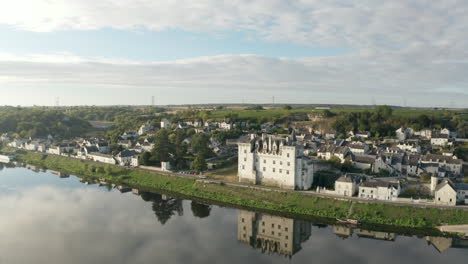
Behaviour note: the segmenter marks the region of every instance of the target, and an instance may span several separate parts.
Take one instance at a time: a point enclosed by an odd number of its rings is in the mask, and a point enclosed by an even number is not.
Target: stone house
[[[368,199],[387,200],[396,200],[401,192],[401,187],[399,181],[394,182],[379,180],[371,180],[362,183],[359,187],[359,197]]]

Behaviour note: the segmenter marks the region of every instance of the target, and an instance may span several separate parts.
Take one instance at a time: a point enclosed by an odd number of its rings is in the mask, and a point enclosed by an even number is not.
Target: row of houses
[[[342,176],[335,181],[335,188],[334,192],[335,194],[349,197],[356,196],[360,198],[382,200],[396,200],[401,192],[401,187],[399,181],[390,181],[375,179],[370,179],[366,176],[362,174],[357,174],[349,173]]]

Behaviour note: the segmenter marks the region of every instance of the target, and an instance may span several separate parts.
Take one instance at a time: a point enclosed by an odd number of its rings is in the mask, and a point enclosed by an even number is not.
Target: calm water
[[[19,263],[47,263],[51,264],[76,263],[279,263],[444,263],[465,262],[468,258],[468,241],[437,237],[412,237],[389,233],[357,229],[353,230],[343,226],[324,226],[300,220],[235,209],[211,206],[151,193],[122,193],[114,189],[81,183],[77,177],[62,178],[50,172],[38,172],[24,168],[7,168],[0,164],[0,263],[12,264]]]

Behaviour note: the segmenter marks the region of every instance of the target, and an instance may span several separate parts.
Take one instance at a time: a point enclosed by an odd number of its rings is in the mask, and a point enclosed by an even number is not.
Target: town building
[[[443,205],[454,206],[458,203],[468,204],[468,184],[455,183],[449,179],[442,179],[433,176],[431,179],[431,190],[434,195],[434,203],[439,205]]]
[[[111,155],[104,154],[100,153],[90,153],[86,156],[89,158],[97,162],[103,162],[101,163],[111,164],[115,165],[117,163],[113,156]]]
[[[393,182],[389,181],[377,180],[370,180],[360,184],[359,189],[359,197],[368,199],[387,200],[396,200],[401,192],[401,189],[399,181]]]
[[[155,128],[149,123],[146,123],[144,124],[139,128],[138,133],[140,136],[143,135],[147,134],[149,132]]]
[[[309,189],[313,181],[313,162],[307,157],[303,156],[304,147],[297,143],[294,132],[291,136],[284,138],[276,136],[263,134],[260,138],[253,133],[248,143],[238,143],[238,174],[240,182],[278,186],[282,188],[293,189]]]
[[[353,196],[357,193],[358,189],[358,185],[361,179],[360,175],[352,174],[353,173],[349,173],[342,176],[335,181],[335,194],[339,195],[352,197]]]

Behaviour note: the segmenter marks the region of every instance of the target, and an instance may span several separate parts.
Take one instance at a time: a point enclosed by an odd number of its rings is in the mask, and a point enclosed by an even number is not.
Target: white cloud
[[[145,28],[155,30],[177,29],[200,32],[211,32],[234,31],[251,32],[256,38],[280,41],[290,41],[309,45],[340,46],[350,46],[357,49],[378,48],[392,49],[416,45],[454,44],[458,41],[467,42],[463,34],[467,31],[468,19],[468,2],[461,0],[430,1],[422,0],[396,0],[392,1],[378,0],[349,1],[327,0],[233,0],[229,1],[209,0],[192,1],[188,0],[135,0],[17,0],[4,3],[0,12],[0,24],[7,24],[34,31],[77,30],[86,30],[104,28],[131,29]]]
[[[128,30],[138,30],[142,28],[158,31],[175,29],[216,34],[233,31],[245,33],[248,38],[266,41],[281,41],[313,46],[350,48],[354,53],[346,56],[288,59],[263,57],[251,55],[226,55],[174,61],[150,63],[99,58],[80,58],[70,54],[23,56],[0,55],[0,83],[11,85],[41,85],[67,84],[85,87],[164,87],[173,91],[191,91],[200,95],[201,88],[227,95],[238,89],[247,90],[246,96],[260,96],[266,91],[279,94],[288,101],[296,101],[285,91],[302,91],[309,102],[337,102],[330,95],[343,98],[337,101],[344,103],[369,103],[372,96],[387,98],[380,103],[392,103],[401,102],[403,97],[420,105],[447,105],[449,101],[455,101],[457,106],[467,106],[468,80],[467,74],[468,62],[468,39],[465,34],[468,30],[468,2],[463,0],[428,1],[424,0],[379,0],[346,1],[330,0],[233,0],[229,1],[211,0],[137,0],[16,0],[5,3],[0,10],[0,24],[12,25],[26,30],[44,32],[62,30],[90,30],[104,28],[114,28]],[[168,101],[172,103],[188,102],[175,97]],[[198,95],[191,102],[201,102],[205,99]]]
[[[270,99],[273,94],[284,99],[283,101],[295,102],[293,94],[302,93],[295,99],[309,100],[308,103],[327,102],[335,102],[336,98],[330,95],[347,98],[340,103],[370,103],[371,97],[388,98],[383,103],[401,103],[404,97],[409,104],[413,101],[417,105],[448,105],[451,100],[459,106],[466,106],[468,95],[468,64],[438,61],[430,63],[424,54],[409,52],[390,56],[384,53],[330,57],[316,57],[295,59],[266,57],[254,55],[225,55],[161,62],[144,62],[95,58],[84,58],[66,54],[22,56],[0,55],[0,84],[4,87],[21,85],[27,87],[43,87],[66,84],[84,88],[97,87],[96,91],[100,89],[140,89],[140,91],[156,87],[162,90],[169,90],[174,93],[193,94],[189,102],[185,96],[175,95],[167,103],[195,103],[206,102],[206,93],[223,95],[232,92],[243,94],[246,98],[263,96]],[[76,90],[69,89],[67,92],[71,97]]]

